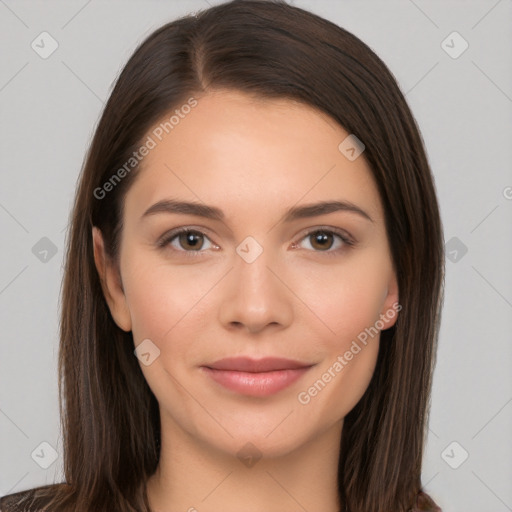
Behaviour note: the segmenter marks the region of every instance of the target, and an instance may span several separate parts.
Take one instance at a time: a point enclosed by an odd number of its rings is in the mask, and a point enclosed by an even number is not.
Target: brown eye
[[[308,235],[310,238],[312,247],[319,250],[327,250],[331,248],[333,244],[333,234],[325,231],[317,231]]]
[[[199,250],[202,246],[204,242],[204,238],[203,234],[197,232],[189,231],[179,233],[178,238],[180,246],[185,249]]]
[[[308,233],[297,243],[292,244],[296,249],[304,241],[309,242],[310,248],[313,252],[322,253],[326,253],[326,255],[336,255],[340,252],[355,244],[355,242],[344,232],[331,229],[316,229]]]
[[[206,235],[199,231],[186,228],[178,228],[163,236],[161,240],[158,242],[158,246],[162,248],[169,248],[173,251],[182,253],[188,255],[200,254],[207,251],[201,250],[215,247]],[[206,240],[210,245],[204,245]]]

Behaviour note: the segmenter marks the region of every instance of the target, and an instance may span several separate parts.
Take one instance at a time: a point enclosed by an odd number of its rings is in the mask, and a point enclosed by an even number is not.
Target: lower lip
[[[254,373],[238,371],[212,369],[207,367],[200,368],[215,381],[228,389],[241,394],[258,397],[265,397],[276,393],[286,388],[296,381],[312,367],[307,367],[296,369],[290,369],[258,373]]]

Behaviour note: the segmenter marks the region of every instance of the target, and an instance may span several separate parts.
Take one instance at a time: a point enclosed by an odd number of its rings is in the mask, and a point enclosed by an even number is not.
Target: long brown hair
[[[240,90],[264,98],[289,98],[320,109],[365,144],[364,156],[370,166],[384,206],[386,227],[398,283],[402,309],[395,325],[382,333],[376,369],[366,393],[344,420],[338,476],[340,498],[350,512],[404,512],[411,509],[434,510],[435,504],[421,491],[421,472],[432,377],[443,297],[444,253],[441,223],[433,179],[418,127],[393,75],[375,53],[352,33],[314,14],[280,0],[234,0],[170,22],[152,33],[137,49],[120,74],[100,119],[81,173],[70,224],[61,299],[59,374],[60,407],[63,435],[65,484],[37,488],[30,496],[37,510],[89,512],[150,511],[145,484],[158,465],[160,430],[158,403],[145,380],[135,355],[132,335],[121,330],[111,317],[94,263],[91,230],[94,225],[101,229],[109,256],[118,259],[124,196],[140,170],[140,165],[125,173],[104,198],[97,192],[129,159],[140,146],[149,129],[167,113],[212,89]]]

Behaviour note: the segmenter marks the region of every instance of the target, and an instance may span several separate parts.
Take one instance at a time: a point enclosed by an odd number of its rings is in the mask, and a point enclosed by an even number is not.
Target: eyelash
[[[344,231],[332,228],[324,228],[320,227],[307,232],[298,242],[292,243],[295,247],[298,243],[316,233],[321,233],[338,236],[343,243],[343,246],[334,250],[329,249],[324,251],[319,251],[313,250],[313,252],[324,254],[328,256],[337,256],[343,251],[350,247],[355,245],[355,241],[348,237]],[[177,228],[165,234],[157,243],[158,247],[163,249],[182,233],[192,233],[201,235],[209,239],[207,235],[198,229],[193,229],[190,227],[180,227],[182,228]],[[200,253],[206,252],[202,250],[192,251],[172,249],[175,251],[183,253],[188,257],[199,257]]]

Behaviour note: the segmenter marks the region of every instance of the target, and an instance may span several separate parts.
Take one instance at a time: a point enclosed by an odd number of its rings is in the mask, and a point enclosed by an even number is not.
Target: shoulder
[[[0,512],[38,512],[44,504],[50,502],[52,497],[56,495],[61,489],[68,487],[67,484],[58,483],[60,484],[54,484],[42,486],[17,492],[0,497]]]
[[[417,494],[414,508],[409,512],[442,512],[441,508],[440,508],[428,494],[422,491]]]
[[[32,490],[24,490],[26,491],[17,492],[12,494],[6,495],[0,498],[0,512],[20,512],[25,510],[24,504],[31,500]]]

